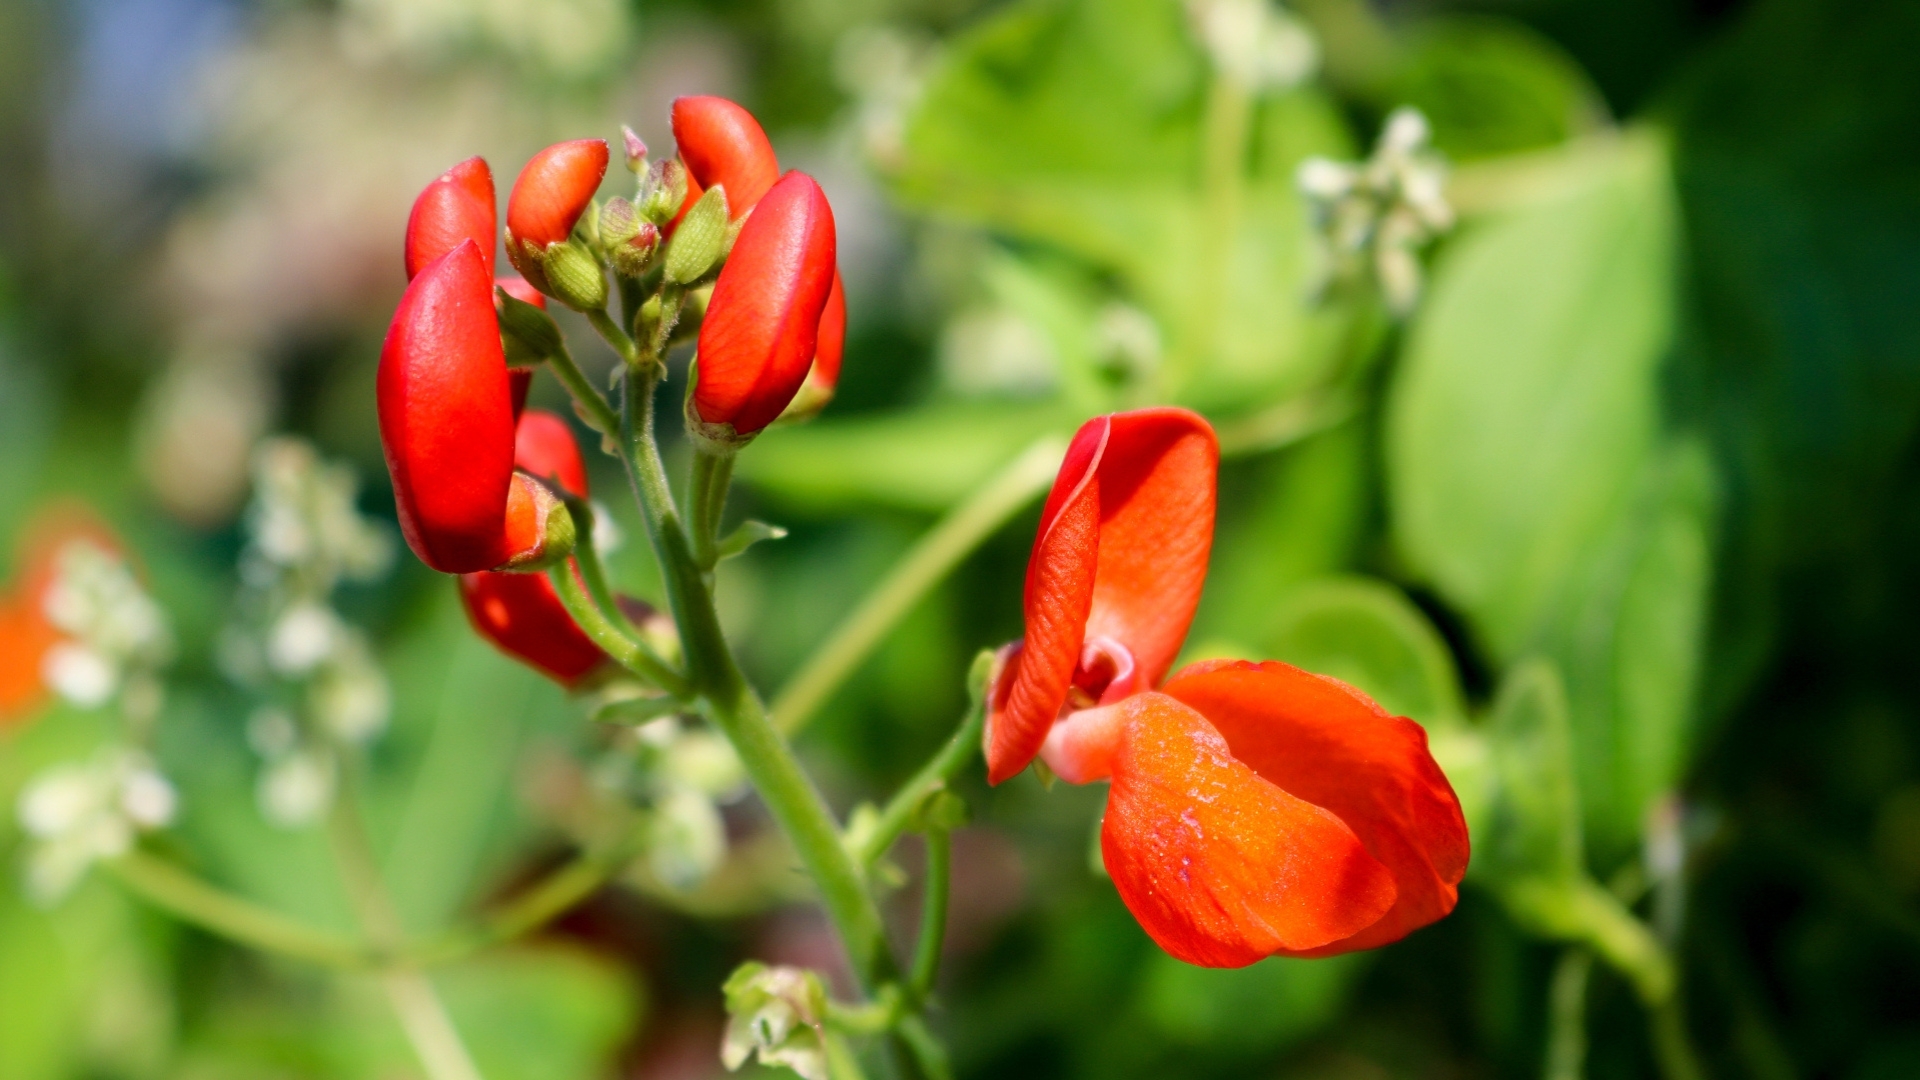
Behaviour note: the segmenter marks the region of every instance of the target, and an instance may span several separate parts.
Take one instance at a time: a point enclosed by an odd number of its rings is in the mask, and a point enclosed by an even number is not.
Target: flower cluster
[[[237,601],[237,618],[221,635],[219,660],[228,677],[270,699],[253,712],[248,729],[249,742],[265,761],[256,794],[263,814],[275,823],[290,828],[311,823],[332,803],[338,746],[363,744],[385,727],[391,706],[389,686],[365,636],[333,607],[333,594],[340,583],[377,581],[390,567],[393,547],[389,533],[356,510],[357,484],[349,468],[322,462],[310,444],[288,437],[261,442],[253,459],[254,497],[245,517],[249,539],[241,557],[242,591]]]
[[[129,850],[137,832],[166,827],[174,817],[177,801],[174,789],[142,752],[123,747],[108,747],[87,762],[55,766],[38,775],[21,793],[17,810],[19,821],[34,844],[28,854],[27,881],[29,893],[41,903],[50,903],[67,894],[96,860],[115,858]]]
[[[1163,408],[1097,417],[1079,429],[1045,505],[1027,574],[1024,639],[1004,649],[990,688],[985,747],[990,782],[1003,783],[1037,758],[1068,783],[1112,781],[1100,839],[1104,862],[1123,900],[1150,936],[1174,957],[1199,965],[1237,968],[1271,955],[1322,956],[1387,944],[1451,912],[1467,862],[1468,840],[1459,803],[1415,722],[1390,716],[1347,684],[1275,662],[1204,661],[1168,676],[1198,602],[1212,540],[1218,448],[1210,425],[1186,410]]]
[[[1422,277],[1418,253],[1431,239],[1453,227],[1454,214],[1444,197],[1445,168],[1428,147],[1431,132],[1424,116],[1416,109],[1402,107],[1389,116],[1370,159],[1360,163],[1342,163],[1319,157],[1309,158],[1298,168],[1297,185],[1308,200],[1326,260],[1328,280],[1354,279],[1370,271],[1391,308],[1402,315],[1410,311],[1420,295]]]
[[[111,541],[86,529],[54,544],[44,586],[30,590],[37,600],[38,612],[54,638],[39,658],[39,675],[45,686],[73,705],[97,709],[119,698],[130,718],[145,725],[158,714],[160,689],[156,671],[172,658],[173,640],[163,612],[140,584]]]

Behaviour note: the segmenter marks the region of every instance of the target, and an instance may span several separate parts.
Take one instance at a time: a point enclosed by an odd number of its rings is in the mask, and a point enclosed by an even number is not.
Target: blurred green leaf
[[[1657,369],[1672,336],[1672,266],[1675,221],[1660,138],[1645,129],[1621,138],[1612,155],[1579,159],[1591,172],[1574,193],[1481,223],[1459,238],[1435,267],[1431,293],[1411,333],[1387,417],[1387,460],[1395,533],[1410,562],[1464,610],[1497,657],[1511,661],[1535,642],[1571,579],[1628,497],[1657,432]]]
[[[1487,729],[1496,788],[1492,818],[1486,831],[1476,838],[1471,869],[1475,876],[1501,883],[1532,877],[1562,883],[1584,876],[1579,793],[1573,765],[1569,710],[1564,683],[1552,662],[1536,658],[1517,665],[1503,681]]]
[[[1381,103],[1384,108],[1404,104],[1419,107],[1431,123],[1436,147],[1458,161],[1552,146],[1597,128],[1605,119],[1605,104],[1585,73],[1558,45],[1516,22],[1480,16],[1453,16],[1430,19],[1411,28],[1398,68]]]
[[[932,512],[946,509],[976,489],[1040,435],[1051,431],[1070,432],[1082,418],[1053,404],[950,403],[902,413],[771,429],[739,456],[735,472],[786,505],[821,513],[878,505]]]
[[[1363,690],[1392,715],[1410,717],[1429,729],[1460,724],[1465,714],[1457,675],[1446,644],[1432,624],[1399,590],[1381,581],[1358,577],[1340,577],[1310,582],[1295,590],[1285,601],[1269,644],[1273,657],[1317,673],[1333,676]]]
[[[1337,1018],[1372,959],[1369,954],[1351,954],[1320,960],[1273,958],[1239,969],[1198,968],[1157,952],[1147,964],[1140,990],[1140,1007],[1153,1026],[1175,1042],[1226,1053],[1273,1052],[1300,1041]]]
[[[1075,3],[1028,2],[1011,5],[952,42],[908,122],[904,155],[893,176],[902,198],[928,212],[981,224],[1013,237],[1056,246],[1119,278],[1127,297],[1153,314],[1167,338],[1168,352],[1196,363],[1197,379],[1183,394],[1200,407],[1234,408],[1302,389],[1322,374],[1338,352],[1343,320],[1335,311],[1310,311],[1305,302],[1310,273],[1305,211],[1293,187],[1293,169],[1307,155],[1351,156],[1351,144],[1331,103],[1309,90],[1288,93],[1258,102],[1251,132],[1250,172],[1223,270],[1207,272],[1209,215],[1224,208],[1207,204],[1200,187],[1201,117],[1208,72],[1192,42],[1181,5],[1167,0],[1085,0]]]

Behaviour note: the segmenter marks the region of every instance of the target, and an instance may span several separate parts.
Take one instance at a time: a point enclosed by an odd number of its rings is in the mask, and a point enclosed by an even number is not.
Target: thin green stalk
[[[1065,451],[1064,441],[1051,435],[1034,443],[918,540],[888,574],[830,634],[781,690],[771,707],[775,725],[785,734],[797,732],[915,604],[981,543],[1049,487]]]
[[[1216,72],[1210,85],[1203,118],[1201,191],[1204,204],[1200,238],[1202,248],[1193,290],[1193,314],[1186,324],[1192,328],[1186,341],[1171,357],[1170,384],[1162,387],[1163,393],[1176,392],[1197,366],[1211,356],[1216,343],[1215,328],[1229,278],[1229,268],[1244,203],[1245,169],[1252,125],[1253,96],[1249,87],[1223,72]]]
[[[663,666],[671,666],[650,647],[644,634],[633,622],[618,600],[598,550],[592,542],[595,518],[591,504],[587,500],[568,496],[566,502],[578,525],[580,539],[576,544],[574,555],[588,592],[594,603],[615,627]]]
[[[332,967],[351,968],[370,966],[374,957],[364,945],[350,937],[313,928],[216,887],[162,859],[135,849],[102,865],[128,889],[147,902],[183,920],[228,939],[265,951]]]
[[[819,889],[825,909],[839,933],[857,979],[869,994],[892,978],[895,969],[877,906],[865,887],[863,875],[841,843],[837,824],[822,798],[742,677],[724,637],[707,583],[687,544],[653,435],[652,395],[658,380],[657,370],[644,368],[628,377],[623,426],[623,456],[662,571],[669,603],[679,627],[691,677],[703,700],[703,712],[730,740],[748,776]]]
[[[639,366],[641,359],[637,346],[631,336],[612,319],[604,308],[584,312],[595,329],[607,342],[630,368]]]
[[[894,1034],[894,1043],[905,1050],[918,1072],[928,1080],[952,1080],[952,1069],[943,1045],[927,1026],[923,1017],[917,1014],[909,1014],[900,1018]]]
[[[481,921],[477,927],[457,929],[406,953],[414,963],[430,966],[451,961],[491,946],[511,941],[542,927],[605,886],[611,875],[615,862],[596,854],[583,854],[560,867]]]
[[[568,391],[589,425],[610,438],[619,431],[619,421],[607,399],[581,369],[563,341],[556,352],[547,359],[548,367]]]
[[[369,837],[360,821],[350,782],[354,771],[345,769],[341,791],[337,791],[327,822],[334,858],[351,905],[375,948],[388,953],[400,951],[404,929],[381,876]],[[482,1080],[478,1070],[429,979],[415,967],[393,967],[380,977],[391,1007],[430,1080]]]
[[[1222,458],[1241,457],[1278,450],[1338,425],[1354,415],[1356,406],[1350,395],[1340,391],[1320,391],[1300,395],[1254,413],[1217,424],[1218,445]]]
[[[926,833],[927,864],[924,882],[919,934],[909,979],[909,999],[916,1003],[924,1002],[930,996],[940,963],[946,925],[951,879],[952,844],[950,831],[944,828],[931,828]]]
[[[979,753],[985,712],[982,702],[975,700],[961,725],[930,761],[903,786],[880,812],[871,830],[861,837],[853,853],[860,866],[872,866],[912,824],[914,816],[927,798],[945,787]]]
[[[692,689],[686,677],[671,667],[642,642],[624,633],[610,622],[588,595],[580,579],[572,571],[572,561],[549,569],[548,575],[563,605],[583,632],[618,664],[677,698],[691,697]]]
[[[1587,1051],[1586,996],[1593,960],[1592,954],[1584,948],[1572,947],[1563,953],[1553,972],[1549,995],[1549,1032],[1544,1076],[1545,1080],[1582,1080]]]
[[[689,521],[694,558],[701,568],[711,570],[717,562],[716,539],[733,471],[735,455],[731,453],[713,453],[703,446],[697,448],[693,458],[689,488]]]
[[[1687,1032],[1680,996],[1677,992],[1667,1000],[1649,1011],[1650,1035],[1656,1059],[1665,1080],[1705,1080],[1706,1074]]]

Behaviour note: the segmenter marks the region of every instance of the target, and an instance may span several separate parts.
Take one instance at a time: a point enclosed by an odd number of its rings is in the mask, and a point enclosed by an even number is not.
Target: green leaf
[[[1317,673],[1333,676],[1361,689],[1391,714],[1411,718],[1430,728],[1458,725],[1465,715],[1457,674],[1446,644],[1429,620],[1397,589],[1381,581],[1358,577],[1340,577],[1311,582],[1295,590],[1283,604],[1269,644],[1273,657]]]
[[[1297,1042],[1325,1026],[1340,1014],[1360,978],[1371,965],[1370,954],[1349,954],[1328,959],[1271,958],[1245,968],[1225,970],[1194,967],[1157,952],[1146,966],[1140,988],[1140,1006],[1151,1025],[1173,1042],[1217,1052],[1271,1052]]]
[[[1208,200],[1201,187],[1202,117],[1208,86],[1207,66],[1194,46],[1181,5],[1170,0],[1081,0],[1075,4],[1030,1],[1009,6],[953,42],[907,123],[903,154],[893,176],[902,198],[930,213],[990,227],[1003,235],[1056,247],[1114,276],[1124,296],[1148,311],[1168,335],[1168,351],[1197,369],[1183,396],[1197,405],[1228,408],[1301,390],[1322,375],[1337,352],[1345,320],[1336,312],[1310,310],[1305,302],[1311,269],[1306,216],[1292,181],[1297,163],[1310,154],[1351,157],[1352,145],[1332,104],[1312,91],[1294,91],[1255,103],[1244,194],[1236,206]],[[1221,232],[1230,238],[1222,266],[1206,266]]]
[[[737,458],[736,474],[791,507],[822,513],[878,505],[933,512],[942,511],[972,492],[1036,438],[1050,431],[1071,432],[1081,418],[1055,405],[1043,404],[943,404],[902,413],[769,429]]]
[[[1435,268],[1431,293],[1409,339],[1387,418],[1387,465],[1395,534],[1410,563],[1465,612],[1497,657],[1509,661],[1533,647],[1571,579],[1620,512],[1657,435],[1657,368],[1671,340],[1674,219],[1663,148],[1657,135],[1643,130],[1622,137],[1612,153],[1574,158],[1585,181],[1569,193],[1488,221],[1464,234]]]
[[[741,555],[756,543],[767,540],[778,540],[789,534],[785,528],[756,520],[749,519],[719,541],[715,548],[718,559],[723,560]]]
[[[1581,67],[1556,44],[1519,23],[1481,16],[1450,16],[1424,21],[1411,29],[1399,69],[1380,102],[1383,107],[1411,105],[1419,108],[1431,123],[1435,146],[1454,160],[1466,160],[1551,146],[1596,129],[1606,120],[1604,101]]]
[[[1496,787],[1492,818],[1484,834],[1476,837],[1472,872],[1497,884],[1530,877],[1565,883],[1584,876],[1579,792],[1573,765],[1569,710],[1564,684],[1556,667],[1545,659],[1532,659],[1517,665],[1502,683],[1487,730]]]

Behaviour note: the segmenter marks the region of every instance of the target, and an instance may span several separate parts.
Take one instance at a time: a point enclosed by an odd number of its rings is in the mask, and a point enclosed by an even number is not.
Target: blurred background
[[[363,773],[374,847],[407,930],[427,935],[552,868],[618,804],[651,839],[636,865],[545,931],[434,973],[489,1080],[720,1075],[721,981],[745,958],[837,969],[835,946],[755,806],[723,779],[670,786],[631,773],[650,752],[700,756],[699,731],[638,749],[468,631],[454,588],[399,545],[371,398],[381,333],[404,284],[400,235],[414,193],[455,160],[484,153],[503,191],[534,149],[631,125],[664,157],[671,97],[714,92],[743,102],[833,199],[852,323],[839,397],[817,422],[769,433],[741,459],[737,504],[791,531],[722,569],[723,618],[769,695],[925,530],[1031,444],[1096,412],[1172,400],[1209,414],[1226,448],[1215,559],[1189,656],[1276,657],[1343,677],[1426,726],[1474,824],[1474,865],[1454,916],[1378,953],[1209,972],[1161,955],[1121,907],[1093,854],[1101,791],[968,778],[938,1028],[964,1077],[1917,1077],[1920,1067],[1920,373],[1920,6],[1893,0],[1193,0],[0,0],[0,580],[1,802],[0,995],[0,1079],[402,1078],[419,1073],[370,980],[244,949],[167,917],[90,862],[122,851],[26,795],[63,767],[118,777],[143,850],[315,927],[352,926],[320,825],[343,768]],[[838,810],[885,796],[953,727],[973,652],[1017,637],[1030,504],[912,609],[797,740]],[[141,631],[58,676],[20,663],[41,538],[84,519],[134,570],[96,580]],[[612,559],[625,587],[648,596],[655,575],[616,468],[598,459],[596,493],[627,540]],[[920,863],[908,844],[889,908],[910,935]],[[570,315],[561,321],[590,369],[614,362]]]

